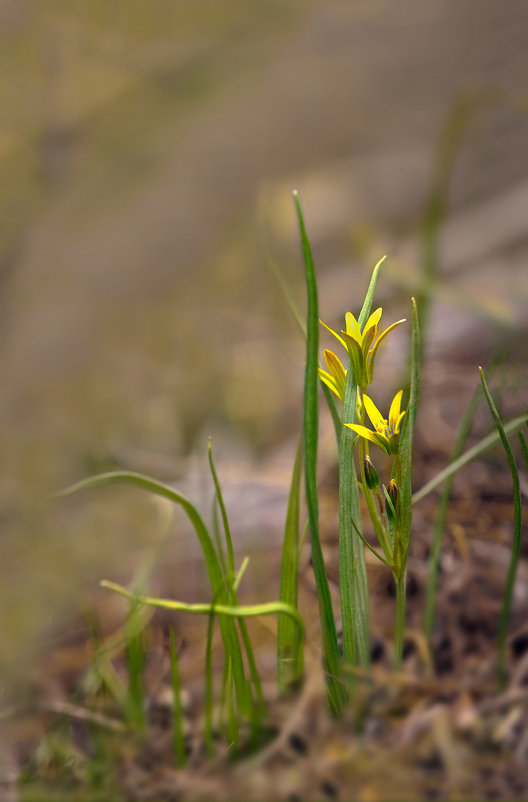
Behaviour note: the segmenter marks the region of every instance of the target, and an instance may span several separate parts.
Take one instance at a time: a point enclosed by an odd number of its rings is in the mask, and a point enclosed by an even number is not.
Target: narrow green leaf
[[[398,671],[402,659],[405,622],[407,561],[412,531],[412,478],[414,426],[417,412],[421,373],[421,344],[418,311],[415,299],[412,297],[412,328],[410,393],[408,405],[402,428],[399,452],[399,459],[395,460],[395,464],[392,478],[398,483],[400,511],[394,549],[394,558],[397,569],[394,573],[396,584],[396,615],[394,645],[394,667]]]
[[[521,554],[522,534],[522,505],[519,475],[514,455],[503,424],[489,391],[483,370],[480,366],[479,371],[483,389],[490,411],[493,417],[503,446],[506,453],[508,463],[512,477],[513,487],[514,517],[514,532],[511,555],[508,569],[499,624],[498,641],[498,676],[501,687],[505,688],[507,681],[507,670],[506,666],[507,648],[507,632],[513,596],[515,581]]]
[[[175,639],[174,629],[171,627],[169,631],[169,643],[171,670],[171,674],[173,697],[173,743],[175,763],[178,768],[183,768],[186,764],[186,751],[184,725],[184,715],[182,703],[182,691],[178,657]]]
[[[357,321],[362,329],[370,315],[373,299],[380,270],[387,257],[385,254],[375,266],[373,270],[367,291],[360,314]]]
[[[339,453],[339,581],[341,605],[344,662],[350,665],[359,665],[365,668],[370,664],[370,628],[366,563],[362,537],[360,500],[354,458],[355,434],[346,426],[342,426]],[[354,423],[357,389],[349,362],[347,376],[343,414],[343,422]]]
[[[251,605],[241,605],[235,606],[218,603],[189,603],[173,600],[134,594],[126,588],[109,580],[101,580],[100,585],[140,604],[170,610],[183,612],[194,615],[207,615],[214,614],[222,621],[222,617],[237,618],[248,618],[272,615],[283,614],[291,618],[297,625],[302,642],[304,642],[304,622],[298,611],[290,605],[278,601]]]
[[[524,434],[521,430],[518,435],[525,465],[528,470],[528,445]]]
[[[340,666],[340,656],[333,608],[319,534],[319,516],[317,490],[318,401],[318,357],[319,325],[317,287],[311,250],[305,228],[303,215],[298,193],[294,191],[294,200],[297,213],[304,259],[308,303],[307,318],[307,344],[304,395],[304,468],[306,493],[312,552],[312,557],[319,607],[325,669],[327,673],[327,688],[330,705],[337,714],[342,710],[346,701],[346,693],[344,687],[339,680]]]
[[[441,547],[444,533],[452,487],[454,482],[455,474],[453,474],[445,481],[437,511],[433,540],[429,557],[428,570],[425,595],[424,630],[426,638],[430,641],[433,635],[440,555]],[[482,390],[479,384],[474,392],[461,421],[455,440],[451,460],[453,462],[460,457],[468,438],[476,408],[481,397]]]
[[[409,549],[412,525],[412,472],[414,427],[417,413],[421,373],[421,344],[418,311],[415,298],[411,299],[412,307],[412,334],[411,357],[411,376],[409,400],[406,413],[403,421],[399,453],[401,465],[400,508],[402,512],[400,522],[405,551]],[[398,483],[399,477],[393,473],[393,477]]]
[[[58,496],[62,497],[70,495],[80,490],[93,489],[120,483],[130,484],[143,490],[165,498],[181,506],[189,518],[198,537],[205,561],[213,596],[223,602],[230,602],[229,589],[224,579],[220,563],[211,537],[196,507],[183,495],[170,486],[144,475],[129,471],[116,471],[87,478],[61,492]],[[254,706],[246,679],[243,660],[235,622],[221,618],[220,625],[226,657],[232,659],[232,668],[241,712],[251,718],[254,712]]]
[[[215,620],[214,611],[209,612],[208,619],[206,642],[205,667],[204,711],[204,743],[206,754],[210,757],[214,756],[213,723],[214,697],[213,666],[213,644],[214,622]],[[224,675],[227,670],[228,659],[225,660],[224,667]]]
[[[242,574],[235,578],[235,566],[234,551],[229,521],[221,487],[213,458],[212,438],[209,438],[208,449],[209,466],[215,489],[215,493],[221,515],[226,545],[228,570],[233,583],[229,589],[231,603],[236,606],[238,602],[236,593]],[[248,631],[244,621],[239,619],[239,629],[247,659],[249,670],[258,700],[258,706],[261,710],[264,706],[263,691]],[[252,707],[252,723],[255,724],[254,715],[258,715],[258,711]],[[219,556],[223,554],[223,550],[218,546]]]
[[[297,449],[292,475],[284,534],[282,553],[279,597],[281,602],[288,604],[297,610],[298,603],[298,566],[300,531],[300,497],[302,473],[302,442],[300,438]],[[303,669],[303,654],[299,647],[298,631],[293,622],[285,617],[280,617],[278,622],[277,641],[277,673],[279,692],[283,693],[293,684],[297,683],[302,675]]]
[[[235,568],[234,552],[229,522],[222,492],[213,458],[212,443],[212,438],[210,437],[208,443],[208,455],[210,470],[212,476],[216,494],[216,497],[220,510],[226,543],[228,565],[230,573],[234,576]]]
[[[480,441],[467,451],[459,458],[450,463],[446,468],[441,471],[418,491],[413,496],[413,504],[421,500],[445,481],[474,459],[499,442],[500,438],[498,431],[494,431]],[[509,434],[518,430],[528,423],[528,417],[524,414],[510,421],[503,425],[505,433]]]
[[[370,629],[366,564],[361,527],[361,514],[360,499],[353,453],[356,440],[354,433],[346,426],[342,425],[339,438],[339,581],[341,604],[343,643],[343,654],[345,663],[367,667],[370,662]],[[343,423],[353,423],[355,416],[357,389],[354,379],[351,363],[349,358],[342,419]],[[368,321],[380,269],[386,258],[385,256],[375,265],[358,320],[361,327]],[[354,523],[359,527],[357,532]]]

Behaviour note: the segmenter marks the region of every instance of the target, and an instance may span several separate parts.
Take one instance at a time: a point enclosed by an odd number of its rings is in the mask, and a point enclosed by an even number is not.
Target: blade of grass
[[[234,551],[228,517],[213,457],[212,446],[212,438],[209,436],[208,445],[208,457],[210,470],[214,485],[218,504],[220,510],[226,543],[227,557],[229,571],[234,577],[235,571]]]
[[[303,214],[298,194],[295,190],[293,194],[298,220],[304,260],[308,306],[307,311],[307,338],[304,395],[304,417],[303,430],[305,483],[312,552],[312,557],[318,600],[324,660],[328,697],[331,708],[336,714],[343,710],[347,695],[344,687],[339,680],[340,668],[340,656],[335,619],[319,534],[319,515],[317,491],[318,401],[318,342],[319,326],[317,288],[312,254],[305,228]]]
[[[184,727],[184,716],[182,702],[182,691],[178,657],[173,627],[169,631],[169,643],[171,670],[171,674],[173,697],[173,744],[175,764],[179,768],[185,767],[187,762]]]
[[[222,572],[225,578],[227,583],[233,575],[233,573],[229,571],[222,541],[219,519],[219,508],[217,496],[215,495],[212,502],[212,528],[213,538]]]
[[[522,506],[519,475],[514,455],[506,434],[502,421],[494,403],[488,388],[483,369],[479,366],[479,371],[483,390],[491,413],[495,422],[502,444],[506,453],[508,463],[512,477],[514,510],[514,532],[511,555],[506,580],[501,613],[499,621],[497,667],[499,683],[504,690],[507,682],[506,658],[507,654],[507,633],[516,576],[521,553],[522,533]]]
[[[282,292],[286,302],[303,337],[306,341],[307,333],[306,325],[287,285],[283,277],[272,258],[268,257],[269,266]],[[341,417],[336,405],[333,395],[325,383],[321,381],[321,384],[325,398],[331,414],[335,429],[338,447],[340,438],[341,424]]]
[[[279,601],[250,605],[226,605],[222,603],[189,603],[173,600],[134,594],[126,588],[109,580],[101,580],[100,586],[114,591],[128,599],[144,605],[170,610],[183,612],[194,615],[208,615],[212,613],[222,619],[222,617],[233,618],[250,618],[271,615],[283,614],[289,617],[296,623],[303,644],[304,642],[304,622],[298,611],[289,605]]]
[[[213,664],[212,660],[213,646],[214,623],[215,617],[213,612],[211,611],[208,617],[205,660],[205,678],[204,701],[204,745],[207,756],[212,757],[215,751],[214,747],[213,732],[214,693],[213,672]],[[226,670],[227,660],[224,664],[224,671]],[[219,727],[221,726],[221,722],[219,722]]]
[[[302,472],[302,441],[299,439],[293,468],[285,526],[282,551],[279,598],[281,602],[288,604],[297,610],[298,604],[298,564],[300,540],[300,499]],[[296,627],[290,619],[282,617],[278,620],[277,641],[277,676],[279,693],[283,694],[287,689],[300,680],[303,670],[303,653],[299,650],[299,646]]]
[[[114,591],[136,603],[159,608],[183,612],[195,615],[209,615],[209,624],[206,653],[206,716],[208,710],[212,711],[212,706],[207,700],[212,698],[212,625],[214,616],[218,616],[221,624],[223,616],[240,619],[270,615],[286,615],[294,621],[298,631],[297,639],[301,654],[304,648],[304,621],[296,609],[290,605],[282,602],[275,602],[252,605],[225,605],[220,603],[204,604],[190,604],[180,601],[137,595],[120,585],[103,579],[101,586]],[[233,741],[234,733],[239,731],[230,717],[236,709],[235,702],[232,698],[232,684],[234,680],[232,661],[227,654],[225,669],[227,669],[227,683],[225,687],[225,695],[228,717],[227,723],[230,741]],[[258,729],[262,708],[258,707],[250,719],[253,737],[257,738],[259,734]],[[206,736],[211,732],[211,716],[206,721]],[[208,738],[209,744],[213,742]]]
[[[459,470],[490,448],[498,443],[500,439],[499,431],[494,431],[484,438],[441,471],[418,491],[413,496],[413,504],[421,500]],[[524,425],[528,423],[528,416],[524,414],[502,425],[506,434],[517,431]]]
[[[528,445],[524,434],[521,430],[518,435],[525,465],[528,470]]]
[[[395,559],[400,565],[399,574],[396,578],[396,619],[394,645],[394,668],[399,669],[402,661],[406,605],[406,581],[407,561],[412,532],[412,475],[414,430],[419,397],[421,373],[421,347],[419,317],[416,301],[412,297],[412,330],[410,395],[401,435],[399,453],[399,467],[396,462],[392,477],[399,485],[400,512],[399,521],[399,545],[395,543]]]
[[[216,499],[220,510],[226,543],[227,559],[229,574],[233,579],[229,591],[231,602],[235,607],[238,603],[236,590],[242,576],[243,570],[238,579],[235,576],[235,568],[234,551],[228,517],[222,491],[214,461],[212,447],[212,438],[209,438],[208,447],[208,455],[210,470],[214,483]],[[261,713],[264,706],[264,700],[261,682],[247,628],[243,619],[239,619],[239,629],[247,659],[250,674],[257,697],[259,709]],[[252,716],[252,726],[257,727],[256,720]],[[218,549],[222,555],[223,551],[218,543]],[[255,710],[255,715],[259,711]]]
[[[236,699],[234,691],[234,684],[231,660],[228,658],[226,665],[227,674],[226,677],[226,732],[228,748],[236,753],[236,749],[239,742],[240,727],[239,726],[239,718],[236,707]]]
[[[145,629],[138,630],[134,623],[138,610],[137,602],[132,602],[127,619],[131,624],[130,628],[126,627],[125,631],[126,643],[126,661],[128,681],[128,687],[125,708],[128,720],[138,732],[144,732],[146,725],[145,682],[145,677],[144,673],[146,661]]]
[[[345,426],[341,426],[339,441],[339,585],[340,589],[343,639],[343,654],[345,663],[367,667],[370,661],[370,631],[367,578],[365,554],[362,539],[360,500],[353,453],[356,439],[352,430]],[[355,417],[357,389],[354,380],[353,371],[349,360],[348,365],[342,421],[348,423],[353,423]],[[385,256],[375,266],[358,320],[362,328],[369,317],[379,272]]]
[[[64,497],[81,490],[93,489],[120,483],[130,484],[150,493],[166,498],[182,507],[189,518],[198,537],[205,561],[210,583],[214,598],[218,593],[218,600],[229,603],[229,591],[225,583],[220,563],[210,534],[195,506],[183,495],[170,486],[144,475],[129,471],[115,471],[87,478],[60,492],[57,497]],[[254,705],[246,679],[241,649],[235,622],[227,618],[219,620],[226,656],[232,660],[232,668],[241,712],[251,718],[254,714]]]
[[[425,636],[429,642],[432,637],[434,627],[435,609],[441,548],[453,482],[456,474],[452,474],[445,482],[439,503],[436,517],[434,533],[429,558],[425,597],[424,628]],[[470,432],[476,408],[481,397],[482,390],[479,384],[474,392],[465,412],[456,435],[451,458],[452,463],[461,456]]]

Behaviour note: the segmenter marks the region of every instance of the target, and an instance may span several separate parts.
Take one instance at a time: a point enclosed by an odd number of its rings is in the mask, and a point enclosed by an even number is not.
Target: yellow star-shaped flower
[[[350,359],[356,384],[363,389],[372,382],[375,357],[379,346],[390,331],[405,321],[405,318],[392,324],[377,337],[378,326],[382,313],[382,308],[379,308],[371,314],[362,330],[360,325],[353,315],[349,312],[345,315],[346,330],[339,334],[327,326],[321,321],[322,325],[335,336],[347,351]]]
[[[356,424],[344,424],[362,437],[369,440],[379,447],[389,455],[397,455],[399,447],[400,425],[406,411],[400,411],[401,405],[402,389],[395,396],[391,404],[389,412],[388,420],[383,417],[373,402],[367,395],[363,395],[363,401],[365,409],[374,427],[374,431],[362,425]]]

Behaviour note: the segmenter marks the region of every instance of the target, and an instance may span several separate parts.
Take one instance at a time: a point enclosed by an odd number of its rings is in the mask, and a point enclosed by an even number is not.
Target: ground
[[[268,628],[253,627],[269,705],[264,746],[234,761],[220,740],[214,758],[204,757],[201,705],[203,690],[200,667],[203,656],[203,627],[191,626],[186,619],[156,614],[149,623],[148,696],[148,728],[142,740],[113,730],[124,725],[113,707],[99,710],[99,720],[78,688],[89,659],[86,635],[72,629],[42,659],[42,678],[37,695],[43,733],[66,732],[71,739],[70,752],[47,763],[41,741],[39,773],[65,798],[106,798],[82,794],[91,760],[93,788],[111,786],[115,795],[134,800],[265,799],[357,799],[366,801],[404,799],[528,799],[528,628],[528,565],[525,545],[517,579],[508,637],[508,682],[501,690],[497,680],[497,632],[513,529],[512,484],[504,455],[498,446],[461,472],[454,485],[444,539],[434,635],[430,650],[422,633],[425,581],[438,497],[437,491],[416,504],[408,583],[409,604],[403,670],[397,677],[391,672],[391,638],[394,610],[394,593],[390,574],[372,558],[368,560],[373,635],[371,675],[353,674],[347,678],[353,688],[351,707],[342,720],[334,720],[327,711],[317,635],[316,598],[307,546],[300,567],[300,607],[308,626],[306,674],[302,688],[288,699],[278,700],[273,681],[273,649]],[[448,462],[450,444],[447,432],[476,383],[465,361],[449,363],[450,384],[439,394],[440,363],[432,362],[425,374],[416,455],[416,481],[420,486]],[[167,655],[167,626],[176,625],[185,691],[188,769],[176,769],[172,744],[170,672]],[[337,564],[335,467],[329,461],[320,477],[324,548],[332,590],[336,591]],[[156,576],[161,594],[174,595],[182,583],[173,564]],[[112,743],[113,756],[95,782],[94,742]],[[33,721],[29,737],[19,740],[18,755],[35,767],[35,739],[39,729]],[[476,415],[470,443],[491,429],[488,410],[482,403]],[[119,611],[99,601],[100,624],[107,629],[118,626]],[[21,800],[46,799],[46,783],[22,786]],[[499,383],[506,387],[524,365],[510,363]],[[266,559],[277,570],[281,547],[269,545]],[[519,412],[510,396],[504,405],[506,417]]]

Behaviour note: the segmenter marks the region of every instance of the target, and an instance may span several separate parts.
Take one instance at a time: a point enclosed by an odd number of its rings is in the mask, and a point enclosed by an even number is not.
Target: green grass
[[[203,663],[203,745],[206,756],[213,760],[221,737],[233,758],[262,746],[267,736],[267,702],[247,619],[271,616],[277,619],[276,641],[277,689],[280,695],[299,693],[304,680],[305,617],[311,612],[299,608],[298,564],[308,530],[320,625],[320,658],[325,677],[328,706],[333,715],[342,717],[355,697],[354,671],[370,675],[370,604],[365,555],[366,546],[392,573],[395,585],[393,666],[401,672],[406,624],[407,563],[412,543],[413,507],[443,483],[429,565],[424,620],[426,639],[432,640],[442,538],[453,480],[458,472],[498,442],[503,444],[513,481],[514,535],[498,629],[497,666],[499,684],[503,687],[508,675],[506,645],[513,593],[521,550],[522,512],[518,468],[508,436],[518,431],[521,454],[528,468],[528,448],[525,436],[526,414],[503,423],[480,369],[482,390],[497,429],[463,452],[481,392],[475,393],[462,420],[449,466],[413,494],[413,456],[423,356],[419,305],[411,298],[409,390],[403,397],[403,419],[399,414],[402,395],[398,390],[386,421],[371,400],[382,378],[373,370],[374,356],[380,343],[401,320],[377,334],[381,310],[370,314],[383,259],[375,266],[357,318],[346,317],[346,332],[334,333],[345,350],[344,380],[333,387],[320,379],[319,304],[315,266],[299,197],[294,193],[303,257],[307,300],[306,323],[300,326],[305,336],[304,386],[301,434],[294,459],[284,531],[278,600],[239,604],[239,586],[259,567],[238,556],[210,440],[208,454],[213,500],[210,527],[194,503],[172,486],[132,471],[114,471],[87,478],[60,493],[60,497],[124,483],[167,500],[185,510],[198,540],[209,580],[208,598],[197,604],[148,594],[149,568],[128,588],[106,579],[101,586],[129,600],[129,615],[119,632],[104,641],[96,621],[92,627],[93,666],[85,682],[86,704],[96,705],[103,698],[113,701],[112,721],[121,734],[100,732],[94,737],[94,752],[81,768],[79,756],[72,757],[61,727],[43,743],[40,756],[43,773],[52,778],[54,765],[78,765],[70,780],[82,786],[82,777],[97,791],[115,768],[115,742],[119,737],[139,742],[146,734],[148,689],[145,671],[149,652],[149,612],[156,609],[204,617],[207,622]],[[341,644],[320,536],[318,477],[319,400],[321,384],[336,433],[336,459],[339,471],[339,586],[342,632]],[[175,630],[169,629],[170,676],[173,694],[173,762],[180,770],[187,766],[184,713],[182,704],[183,682]],[[363,531],[361,493],[380,548],[366,541]],[[378,446],[393,461],[382,482],[374,466]],[[22,800],[39,799],[39,786],[30,782],[40,771],[28,772]],[[215,663],[215,632],[219,630],[223,656],[219,672]],[[114,662],[124,656],[126,679],[117,671]],[[366,411],[376,429],[368,429]]]

